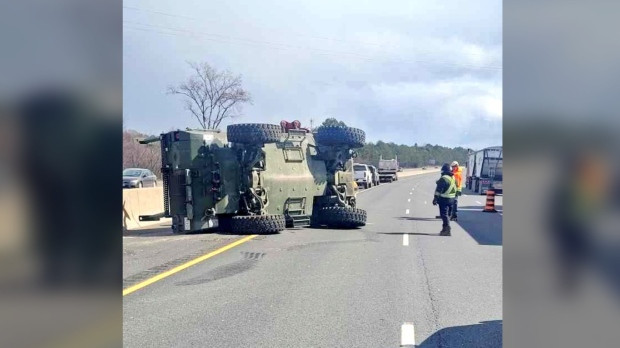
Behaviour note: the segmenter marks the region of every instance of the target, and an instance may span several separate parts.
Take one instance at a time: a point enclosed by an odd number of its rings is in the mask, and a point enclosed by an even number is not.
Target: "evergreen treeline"
[[[386,143],[382,141],[375,143],[368,143],[362,148],[357,150],[358,155],[356,162],[373,165],[377,166],[381,155],[385,159],[392,159],[398,156],[398,160],[401,167],[410,168],[414,168],[433,165],[440,166],[444,163],[449,163],[455,160],[464,166],[467,160],[467,149],[460,147],[454,148],[450,148],[437,145],[429,145],[419,146],[416,143],[414,146],[402,145],[396,145],[394,142]],[[334,118],[327,118],[320,126],[346,126],[345,123]]]
[[[356,162],[368,164],[377,165],[380,157],[383,156],[383,159],[392,159],[398,156],[398,160],[401,167],[410,168],[416,168],[431,165],[432,160],[436,160],[434,165],[439,166],[443,163],[449,163],[455,160],[464,166],[467,160],[467,149],[460,147],[454,148],[450,148],[437,145],[430,145],[418,146],[416,143],[414,146],[400,145],[379,141],[376,143],[367,143],[363,148],[357,149],[358,156]]]

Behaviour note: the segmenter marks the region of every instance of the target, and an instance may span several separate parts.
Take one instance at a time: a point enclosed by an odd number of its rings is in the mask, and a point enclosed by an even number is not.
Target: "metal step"
[[[290,219],[292,219],[294,228],[295,227],[302,226],[306,226],[310,224],[310,215],[289,215]]]

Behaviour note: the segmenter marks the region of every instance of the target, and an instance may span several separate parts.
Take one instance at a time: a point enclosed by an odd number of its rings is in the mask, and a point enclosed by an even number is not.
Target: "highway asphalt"
[[[431,204],[437,172],[404,178],[391,184],[382,184],[360,193],[357,206],[368,211],[368,226],[353,230],[339,230],[300,228],[286,230],[279,234],[259,236],[124,296],[124,347],[396,347],[414,343],[419,347],[500,347],[502,335],[502,196],[495,197],[498,213],[482,213],[486,197],[466,194],[460,198],[459,222],[453,224],[451,237],[440,237],[441,221],[435,218],[439,210]],[[166,227],[131,232],[124,237],[124,275],[126,288],[244,237],[226,234],[172,235]]]

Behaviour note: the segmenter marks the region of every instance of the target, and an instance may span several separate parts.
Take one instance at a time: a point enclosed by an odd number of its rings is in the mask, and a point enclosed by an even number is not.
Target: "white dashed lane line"
[[[414,327],[413,323],[409,323],[405,322],[401,327],[401,347],[414,347],[415,345],[415,334]]]
[[[408,202],[411,202],[411,199],[408,199]]]
[[[409,214],[410,210],[408,209],[406,209],[405,214]]]
[[[408,246],[409,244],[409,235],[407,234],[403,234],[403,246]]]

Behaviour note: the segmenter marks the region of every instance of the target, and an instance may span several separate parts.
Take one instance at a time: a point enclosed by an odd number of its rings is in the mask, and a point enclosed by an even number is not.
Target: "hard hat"
[[[459,163],[457,161],[453,161],[451,164],[451,167],[459,166]]]

